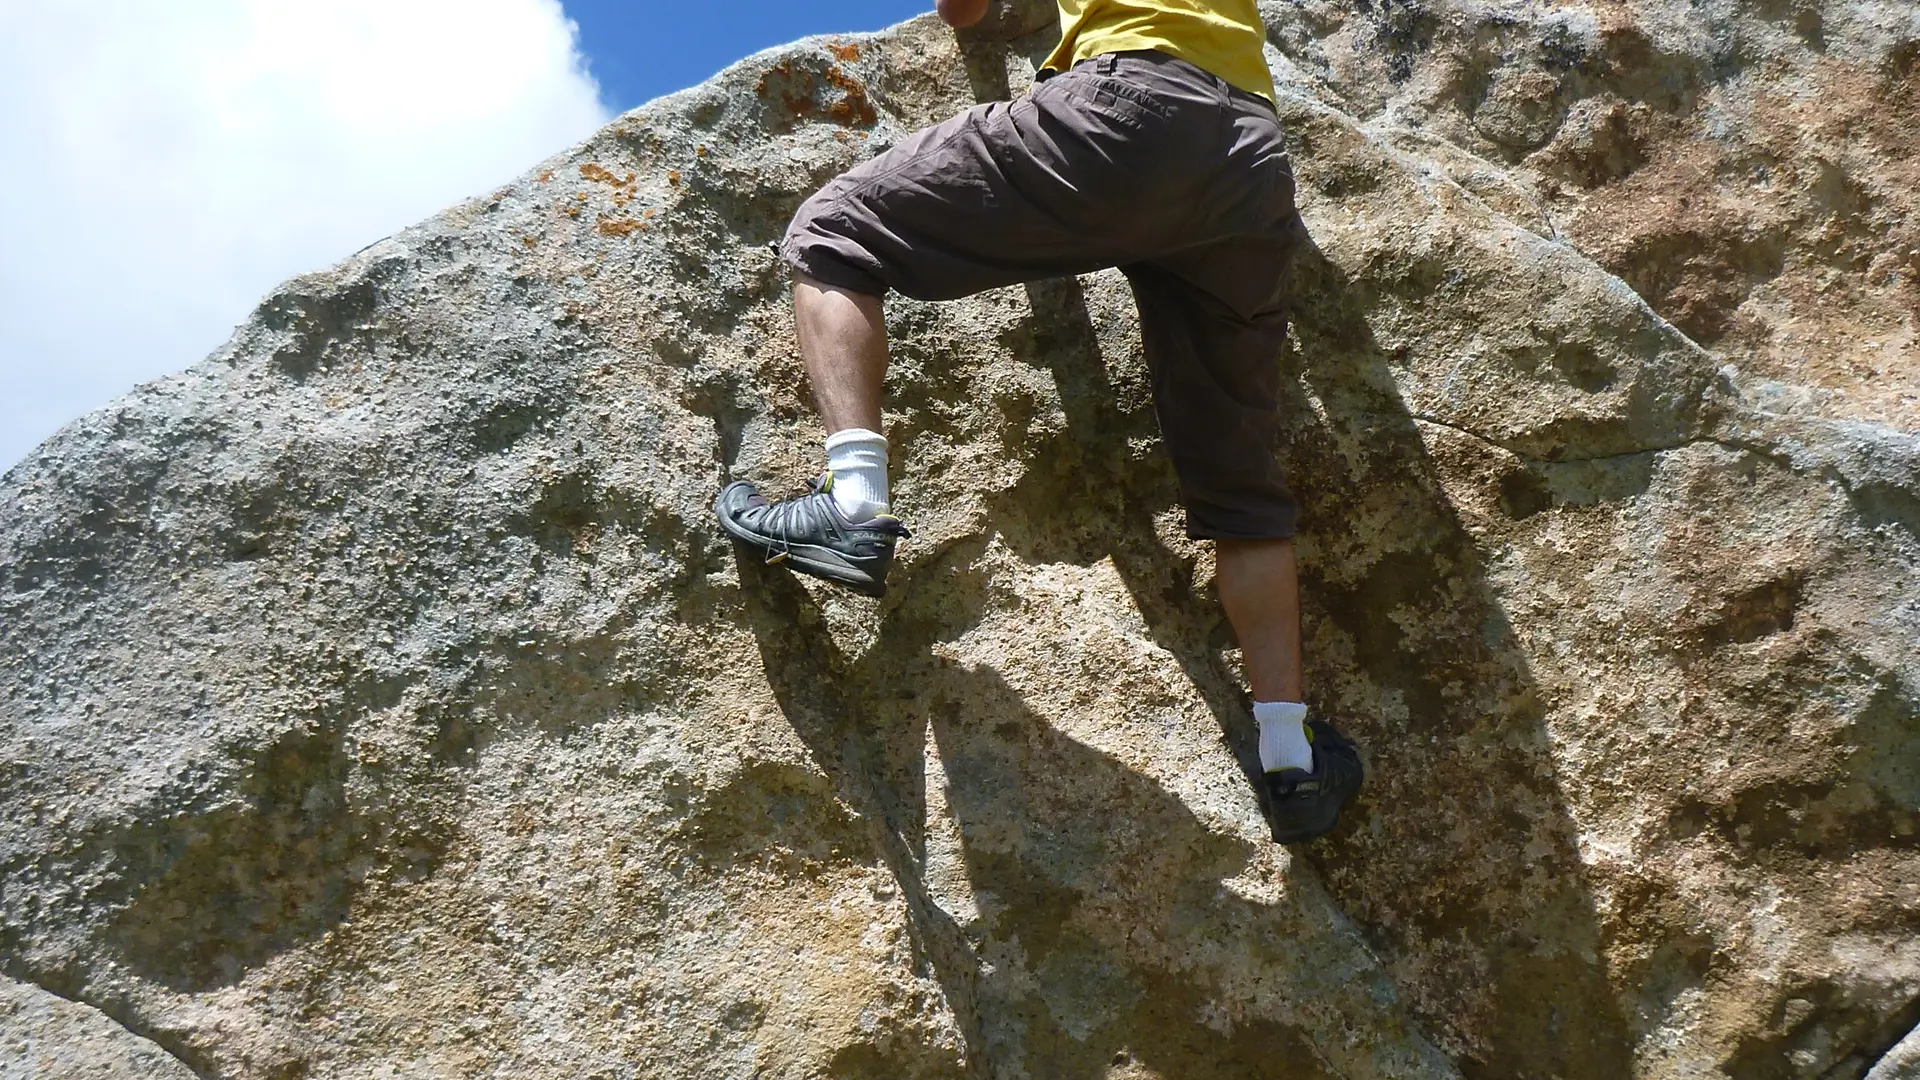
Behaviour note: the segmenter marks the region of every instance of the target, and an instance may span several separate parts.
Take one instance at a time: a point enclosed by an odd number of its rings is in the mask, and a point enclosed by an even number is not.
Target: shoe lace
[[[830,490],[830,474],[825,474],[808,482],[806,492],[796,498],[784,500],[769,507],[764,521],[767,528],[778,531],[779,547],[769,547],[765,565],[778,565],[790,556],[792,548],[791,538],[796,517],[803,519],[813,511],[814,497]],[[798,522],[804,527],[808,522]]]

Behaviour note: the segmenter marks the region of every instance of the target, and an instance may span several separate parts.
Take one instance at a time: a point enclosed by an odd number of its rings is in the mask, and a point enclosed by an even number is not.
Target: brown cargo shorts
[[[1000,286],[1118,266],[1136,295],[1158,417],[1195,539],[1292,537],[1297,511],[1275,458],[1286,269],[1304,239],[1281,129],[1271,104],[1185,61],[1150,51],[1098,56],[1041,82],[1019,101],[986,103],[920,132],[830,182],[800,208],[782,243],[783,257],[800,272],[827,284],[875,296],[893,290],[923,300],[951,299]]]

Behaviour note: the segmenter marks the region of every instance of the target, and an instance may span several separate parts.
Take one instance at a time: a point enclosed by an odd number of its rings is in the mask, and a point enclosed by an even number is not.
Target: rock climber
[[[793,569],[878,597],[904,526],[890,511],[881,404],[888,354],[882,299],[890,289],[921,300],[953,299],[1000,286],[1118,266],[1135,294],[1158,420],[1179,484],[1190,536],[1216,543],[1218,595],[1239,640],[1250,685],[1272,833],[1278,843],[1302,842],[1329,832],[1363,779],[1354,745],[1304,704],[1295,552],[1296,503],[1283,482],[1275,454],[1286,269],[1304,237],[1254,0],[1057,0],[1063,36],[1025,97],[977,105],[904,141],[834,179],[801,206],[780,248],[793,271],[797,341],[826,432],[826,470],[805,495],[772,502],[743,480],[723,489],[714,508],[726,532]],[[938,14],[955,29],[973,26],[992,0],[937,0]]]

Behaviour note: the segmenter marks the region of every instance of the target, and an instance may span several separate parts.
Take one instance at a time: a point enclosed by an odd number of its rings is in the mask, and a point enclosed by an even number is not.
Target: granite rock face
[[[278,290],[209,360],[72,425],[0,480],[0,958],[20,1000],[139,1037],[200,1077],[1595,1077],[1821,1078],[1904,1075],[1901,1040],[1920,1020],[1920,488],[1913,213],[1920,12],[1898,2],[1521,3],[1263,3],[1313,249],[1299,271],[1284,457],[1302,502],[1310,698],[1363,742],[1372,778],[1335,836],[1290,852],[1267,844],[1252,784],[1253,738],[1206,546],[1187,541],[1152,414],[1129,294],[1113,271],[937,304],[890,301],[895,505],[917,529],[879,603],[741,559],[708,522],[707,499],[730,476],[796,485],[818,462],[774,241],[798,202],[837,171],[970,102],[1019,95],[1052,40],[1042,8],[1017,4],[959,40],[928,17],[876,36],[799,42],[634,112],[518,181]]]
[[[40,988],[0,978],[0,1078],[7,1080],[45,1080],[56,1077],[95,1080],[193,1080],[193,1072],[162,1049],[133,1034],[89,1006],[62,999]]]

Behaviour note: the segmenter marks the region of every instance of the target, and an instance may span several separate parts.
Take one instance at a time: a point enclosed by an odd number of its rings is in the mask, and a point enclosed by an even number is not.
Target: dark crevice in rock
[[[200,1080],[221,1080],[218,1070],[182,1040],[144,1024],[133,1010],[108,1003],[89,1000],[87,995],[74,991],[61,980],[49,979],[35,973],[17,959],[12,957],[0,962],[0,973],[36,988],[55,997],[98,1013],[135,1037],[150,1044]]]
[[[1738,453],[1752,454],[1791,474],[1821,478],[1843,491],[1867,528],[1894,526],[1920,538],[1920,493],[1903,485],[1881,480],[1861,480],[1834,464],[1824,463],[1810,465],[1779,446],[1747,437],[1704,435],[1604,454],[1543,457],[1473,429],[1426,414],[1414,414],[1414,420],[1453,431],[1511,454],[1533,467],[1622,461],[1647,455],[1655,455],[1698,445],[1713,445]],[[1510,480],[1511,490],[1503,482],[1503,493],[1518,509],[1520,518],[1552,505],[1537,477]]]
[[[1823,1080],[1865,1075],[1869,1080],[1908,1080],[1911,1074],[1905,1071],[1890,1071],[1884,1076],[1875,1075],[1875,1071],[1888,1062],[1889,1057],[1911,1039],[1920,1039],[1920,998],[1916,998],[1882,1024],[1878,1039],[1857,1051],[1828,1071]],[[1920,1061],[1899,1061],[1895,1067],[1911,1067]]]
[[[1799,573],[1790,572],[1783,576],[1749,588],[1727,599],[1717,617],[1701,631],[1709,645],[1745,644],[1792,629],[1805,592],[1805,582]]]
[[[1599,454],[1570,454],[1546,457],[1523,450],[1508,442],[1503,441],[1466,427],[1425,414],[1409,414],[1410,418],[1419,422],[1448,429],[1508,453],[1530,463],[1544,465],[1559,465],[1616,461],[1653,454],[1657,454],[1705,443],[1732,445],[1711,437],[1695,437]]]

